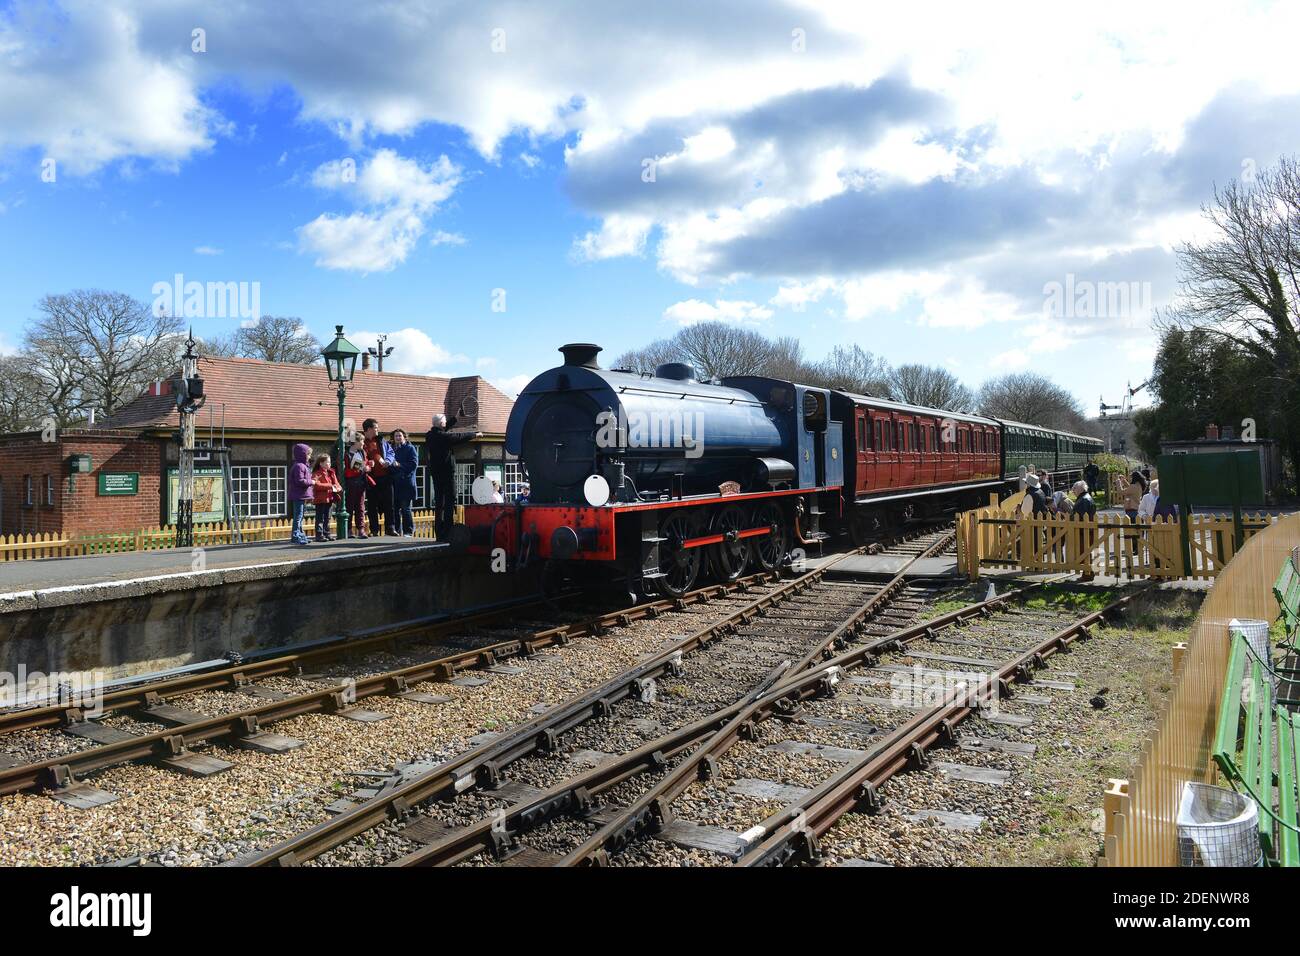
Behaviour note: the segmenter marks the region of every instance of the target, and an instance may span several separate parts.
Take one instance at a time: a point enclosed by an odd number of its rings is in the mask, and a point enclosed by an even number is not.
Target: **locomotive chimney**
[[[655,371],[655,377],[681,381],[694,381],[698,379],[694,367],[687,363],[679,362],[660,364]]]
[[[602,350],[600,346],[588,343],[571,343],[560,347],[559,351],[564,355],[564,365],[578,366],[593,369],[600,369],[597,360],[597,354]]]

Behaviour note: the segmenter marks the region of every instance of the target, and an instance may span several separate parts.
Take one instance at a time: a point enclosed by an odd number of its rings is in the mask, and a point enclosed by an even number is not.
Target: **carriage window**
[[[857,435],[859,450],[864,450],[867,445],[867,432],[865,419],[859,418],[857,422]]]

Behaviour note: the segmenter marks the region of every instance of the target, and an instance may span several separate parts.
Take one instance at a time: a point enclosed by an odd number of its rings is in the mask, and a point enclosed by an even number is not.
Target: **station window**
[[[466,505],[473,503],[471,490],[473,481],[476,476],[476,467],[473,462],[463,463],[457,462],[455,466],[455,498],[457,504]]]
[[[426,482],[425,477],[426,473],[426,469],[424,465],[418,465],[416,471],[416,494],[413,504],[413,508],[422,508],[426,507],[427,495]]]
[[[24,475],[24,492],[23,503],[25,507],[33,507],[33,484],[31,475]]]
[[[503,496],[508,501],[515,501],[521,492],[524,481],[522,464],[517,461],[511,462],[505,462]]]
[[[44,476],[45,478],[45,505],[52,508],[55,504],[55,496],[54,477],[48,474]]]
[[[287,512],[286,466],[231,466],[231,502],[242,519],[283,517]]]

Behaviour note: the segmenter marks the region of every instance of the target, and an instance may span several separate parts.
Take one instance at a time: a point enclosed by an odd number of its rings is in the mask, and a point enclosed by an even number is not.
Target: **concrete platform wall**
[[[306,642],[422,616],[525,597],[537,592],[534,575],[491,573],[485,561],[450,554],[444,546],[374,553],[352,554],[23,592],[0,595],[0,670],[11,674],[64,672],[113,679],[215,659],[232,650],[243,653]]]

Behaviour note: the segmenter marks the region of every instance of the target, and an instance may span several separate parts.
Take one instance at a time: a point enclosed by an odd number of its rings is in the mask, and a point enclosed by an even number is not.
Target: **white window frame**
[[[455,500],[458,505],[468,505],[473,503],[472,494],[472,484],[477,475],[477,466],[475,462],[462,462],[456,461],[454,477],[455,485]]]
[[[524,483],[522,461],[507,461],[504,466],[503,479],[503,498],[510,503],[516,500]]]
[[[231,465],[231,497],[232,507],[238,510],[241,520],[283,517],[289,513],[287,494],[287,465]],[[248,498],[259,496],[265,500],[255,502],[256,510],[250,510]]]
[[[428,488],[426,480],[426,467],[423,465],[418,465],[415,473],[416,483],[416,494],[413,505],[414,509],[422,509],[429,506],[427,502],[428,494]]]
[[[34,501],[33,496],[34,496],[32,476],[28,474],[24,476],[24,507],[32,508]]]
[[[54,475],[47,474],[45,477],[46,490],[45,488],[45,505],[52,508],[55,504],[55,496]]]

